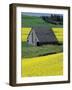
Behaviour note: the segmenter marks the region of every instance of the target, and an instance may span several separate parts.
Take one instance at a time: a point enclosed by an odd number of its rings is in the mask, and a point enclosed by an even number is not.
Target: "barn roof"
[[[50,42],[48,43],[53,42],[57,42],[56,36],[55,36],[53,31],[47,27],[34,27],[34,29],[32,30],[34,30],[39,41],[40,42],[45,42],[43,43],[48,42]]]

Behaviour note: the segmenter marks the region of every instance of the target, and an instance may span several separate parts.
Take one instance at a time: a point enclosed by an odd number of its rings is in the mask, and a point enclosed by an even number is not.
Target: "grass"
[[[60,54],[55,54],[51,55],[47,56],[49,55],[40,57],[35,58],[37,57],[33,58],[29,58],[25,59],[27,58],[22,58],[21,64],[22,62],[21,69],[22,67],[21,71],[22,69],[22,75],[21,73],[22,77],[26,77],[39,76],[50,76],[63,75],[63,53],[58,53]]]
[[[41,56],[50,54],[51,53],[56,53],[54,52],[58,53],[63,51],[63,46],[61,45],[48,45],[38,46],[40,47],[36,46],[29,45],[25,42],[22,42],[22,58],[29,58]]]
[[[48,26],[48,28],[55,27],[63,27],[63,25],[57,25],[50,23],[46,22],[40,17],[32,16],[28,16],[24,15],[23,17],[22,15],[22,22],[21,20],[22,24],[22,27],[30,27],[43,26]]]

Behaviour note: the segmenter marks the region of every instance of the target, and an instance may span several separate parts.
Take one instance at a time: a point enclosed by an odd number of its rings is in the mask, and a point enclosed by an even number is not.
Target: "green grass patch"
[[[61,45],[45,45],[39,46],[29,45],[25,42],[22,42],[22,58],[29,58],[36,57],[44,55],[48,55],[48,54],[56,52],[57,53],[64,51],[63,50],[63,46]]]

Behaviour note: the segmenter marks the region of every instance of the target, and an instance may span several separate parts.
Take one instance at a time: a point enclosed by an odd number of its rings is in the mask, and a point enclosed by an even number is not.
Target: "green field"
[[[61,27],[62,29],[63,25],[57,25],[45,22],[41,17],[31,16],[24,16],[26,15],[22,16],[22,27],[34,27],[38,26],[36,27],[41,26],[47,26],[48,28],[55,27],[59,27],[57,28]]]
[[[61,53],[57,54],[49,55],[46,56],[34,58],[26,58],[28,59],[24,58],[23,58],[21,62],[22,64],[22,68],[21,66],[22,70],[22,77],[26,77],[39,76],[50,76],[63,75],[63,54]]]
[[[39,56],[48,55],[48,54],[57,52],[58,53],[63,51],[63,49],[62,45],[45,45],[41,46],[37,47],[39,46],[34,46],[26,44],[26,42],[22,42],[22,58],[30,58]]]

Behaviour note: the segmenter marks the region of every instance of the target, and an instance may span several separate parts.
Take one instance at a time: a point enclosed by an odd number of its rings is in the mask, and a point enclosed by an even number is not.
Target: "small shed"
[[[28,36],[27,40],[28,44],[34,45],[38,46],[46,44],[56,44],[57,42],[56,36],[55,36],[53,31],[50,29],[47,28],[49,27],[36,27],[32,28],[32,29]]]

